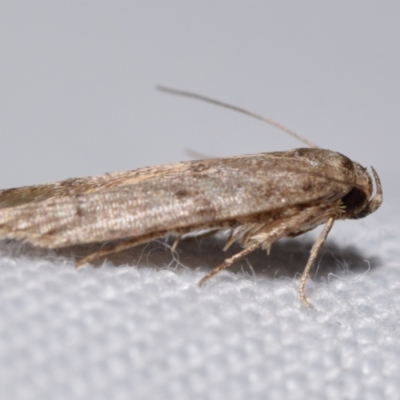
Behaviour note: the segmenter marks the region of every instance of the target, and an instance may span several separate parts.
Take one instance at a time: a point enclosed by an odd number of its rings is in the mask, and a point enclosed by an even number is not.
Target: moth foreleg
[[[312,247],[308,261],[301,276],[300,280],[299,293],[301,302],[306,306],[310,308],[314,307],[309,303],[305,295],[305,285],[311,269],[315,260],[331,229],[335,220],[334,218],[330,218],[326,223],[321,233],[317,239],[314,243]]]
[[[152,232],[152,233],[145,235],[137,237],[132,238],[118,243],[114,245],[103,248],[87,256],[80,260],[76,263],[76,267],[79,267],[86,263],[90,263],[92,261],[96,259],[104,256],[110,254],[122,251],[132,247],[138,246],[139,245],[150,241],[165,235],[166,232]]]

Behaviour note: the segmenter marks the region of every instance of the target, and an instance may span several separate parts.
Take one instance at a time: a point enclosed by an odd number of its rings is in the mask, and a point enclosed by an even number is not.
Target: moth
[[[244,249],[225,261],[202,278],[200,285],[219,272],[259,248],[269,251],[272,244],[280,238],[297,236],[323,224],[322,231],[312,247],[308,261],[300,278],[299,293],[301,302],[311,308],[305,294],[305,285],[313,264],[335,220],[363,218],[377,210],[382,202],[382,187],[376,171],[371,167],[373,178],[365,168],[340,153],[320,148],[274,121],[252,113],[240,108],[189,92],[160,87],[162,91],[203,100],[242,112],[276,126],[306,143],[309,147],[286,151],[184,162],[98,176],[63,180],[55,183],[0,190],[0,239],[18,239],[39,247],[55,248],[101,242],[106,246],[79,261],[76,265],[82,265],[104,256],[171,234],[175,235],[174,250],[183,236],[207,230],[212,233],[227,232],[226,249],[237,240]],[[373,179],[376,188],[373,194]]]

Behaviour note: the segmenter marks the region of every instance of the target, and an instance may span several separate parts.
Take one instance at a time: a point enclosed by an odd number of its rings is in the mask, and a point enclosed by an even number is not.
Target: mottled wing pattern
[[[299,149],[289,152],[260,154],[230,158],[195,161],[81,179],[71,179],[53,184],[5,190],[0,192],[0,237],[23,239],[36,245],[48,247],[57,247],[94,242],[100,242],[157,232],[173,231],[182,228],[192,228],[218,225],[218,221],[228,221],[263,213],[276,209],[301,205],[308,206],[322,201],[333,202],[349,191],[354,177],[349,176],[348,159],[338,153],[322,150],[323,159],[315,159],[307,154],[309,149]],[[338,168],[338,163],[346,164],[347,168]],[[333,164],[330,172],[329,164],[331,159]]]

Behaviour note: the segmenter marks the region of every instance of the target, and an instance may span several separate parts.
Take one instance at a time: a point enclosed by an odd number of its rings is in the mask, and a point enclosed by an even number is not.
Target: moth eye
[[[352,188],[349,193],[345,195],[342,199],[342,202],[346,209],[346,212],[354,212],[354,211],[362,206],[364,202],[366,197],[364,193],[364,192],[359,189],[355,188]]]

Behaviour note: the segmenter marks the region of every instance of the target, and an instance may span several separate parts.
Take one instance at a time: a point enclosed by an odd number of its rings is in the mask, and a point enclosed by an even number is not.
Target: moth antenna
[[[264,117],[260,115],[239,107],[210,98],[205,96],[190,92],[178,90],[159,85],[156,85],[157,90],[168,93],[192,98],[200,100],[230,109],[244,114],[254,118],[260,120],[277,128],[285,132],[295,138],[304,143],[308,146],[314,148],[318,148],[318,146],[312,142],[300,135],[281,124],[269,118]]]

